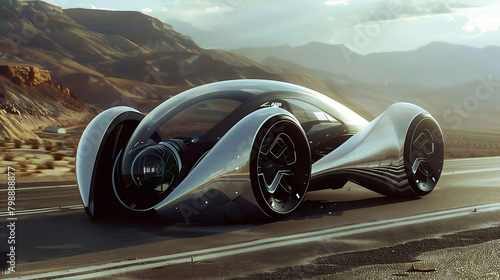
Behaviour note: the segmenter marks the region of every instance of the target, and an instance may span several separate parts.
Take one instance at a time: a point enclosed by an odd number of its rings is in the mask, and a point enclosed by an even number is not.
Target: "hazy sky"
[[[500,45],[500,0],[392,0],[388,1],[378,0],[209,0],[163,0],[143,1],[121,0],[100,1],[92,0],[48,0],[47,2],[66,8],[112,9],[117,10],[136,10],[160,19],[168,23],[170,18],[186,22],[199,29],[209,31],[200,33],[201,47],[230,48],[248,46],[301,45],[314,41],[336,44],[345,44],[355,51],[361,53],[414,49],[433,41],[442,41],[479,47],[491,45]],[[198,40],[193,32],[193,39]]]

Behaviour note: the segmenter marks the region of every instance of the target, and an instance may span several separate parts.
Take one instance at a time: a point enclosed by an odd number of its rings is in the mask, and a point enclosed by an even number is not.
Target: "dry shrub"
[[[54,163],[52,160],[47,160],[45,163],[46,168],[49,169],[53,169],[55,168]]]
[[[22,142],[22,141],[18,139],[14,139],[14,142],[15,148],[21,148]]]
[[[59,161],[63,159],[64,158],[64,154],[60,152],[54,152],[56,153],[52,153],[52,155],[54,159],[54,160]]]
[[[78,141],[73,140],[69,140],[64,143],[67,148],[77,148],[78,142]]]
[[[58,149],[62,149],[64,147],[64,143],[62,141],[58,141],[56,144],[56,145]]]
[[[33,149],[39,149],[40,145],[40,144],[36,139],[32,139],[29,141],[31,145],[32,150]],[[28,145],[28,142],[27,143]]]
[[[11,153],[5,153],[4,156],[4,160],[7,161],[12,161],[14,157],[15,156]]]
[[[49,141],[45,143],[45,149],[47,152],[52,151],[54,147],[52,143],[52,142]]]

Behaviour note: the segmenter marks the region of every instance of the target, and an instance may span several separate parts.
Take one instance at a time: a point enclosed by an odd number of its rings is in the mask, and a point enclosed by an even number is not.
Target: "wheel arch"
[[[132,108],[123,106],[119,106],[104,111],[98,115],[91,121],[82,134],[77,150],[75,167],[78,186],[85,210],[92,219],[95,215],[95,206],[96,198],[103,198],[103,192],[105,187],[111,185],[112,167],[113,157],[117,155],[118,143],[126,144],[128,138],[140,121],[144,118],[143,114]]]

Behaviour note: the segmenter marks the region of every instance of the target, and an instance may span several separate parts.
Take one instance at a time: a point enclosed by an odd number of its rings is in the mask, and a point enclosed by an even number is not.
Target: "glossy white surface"
[[[312,169],[312,177],[344,168],[366,167],[376,165],[380,166],[399,163],[403,157],[403,151],[406,134],[412,120],[418,115],[427,112],[423,109],[415,105],[408,103],[397,103],[392,105],[383,113],[375,119],[335,150],[313,164]]]
[[[75,167],[78,186],[85,207],[89,207],[89,199],[91,183],[97,154],[105,133],[112,122],[121,114],[127,112],[135,112],[139,113],[140,112],[130,107],[122,106],[114,107],[104,111],[95,117],[88,125],[82,134],[77,150]]]

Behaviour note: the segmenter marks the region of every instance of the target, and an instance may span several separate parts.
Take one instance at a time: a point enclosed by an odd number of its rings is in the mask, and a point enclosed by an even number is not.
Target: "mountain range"
[[[3,97],[0,101],[0,106],[17,103],[19,114],[0,110],[0,117],[14,119],[26,129],[17,133],[0,127],[0,137],[21,138],[31,137],[28,132],[36,126],[54,126],[87,123],[90,118],[103,109],[118,105],[132,106],[146,113],[168,98],[191,87],[222,80],[246,78],[270,79],[298,84],[315,90],[333,98],[353,109],[370,121],[394,102],[405,101],[423,106],[440,122],[446,132],[466,130],[497,131],[500,126],[499,113],[500,103],[498,91],[500,48],[495,46],[482,49],[436,42],[413,51],[359,55],[340,45],[331,45],[313,42],[299,47],[282,46],[261,48],[246,48],[229,51],[202,48],[194,41],[178,32],[169,24],[139,12],[86,9],[65,9],[40,1],[2,0],[0,4],[0,64],[9,67],[24,67],[46,71],[51,78],[41,85],[19,85],[5,75],[0,81]],[[36,95],[38,105],[44,107],[44,112],[50,112],[51,118],[28,114],[31,105],[25,94]],[[57,106],[50,105],[61,89],[67,89],[69,93],[61,95]],[[478,99],[475,94],[478,87],[490,94],[484,99]],[[457,106],[470,109],[464,114],[456,111]],[[78,113],[71,117],[72,110]]]
[[[443,42],[434,42],[412,51],[398,52],[373,53],[365,55],[357,54],[344,45],[333,45],[316,42],[312,42],[298,47],[284,46],[253,48],[243,48],[231,50],[233,52],[247,57],[253,60],[261,62],[269,58],[276,58],[280,60],[293,62],[302,66],[340,75],[346,75],[362,82],[376,84],[387,84],[392,83],[421,85],[434,87],[454,85],[468,81],[475,80],[480,76],[491,76],[496,79],[500,79],[500,47],[492,46],[480,49],[461,45],[457,45]]]

